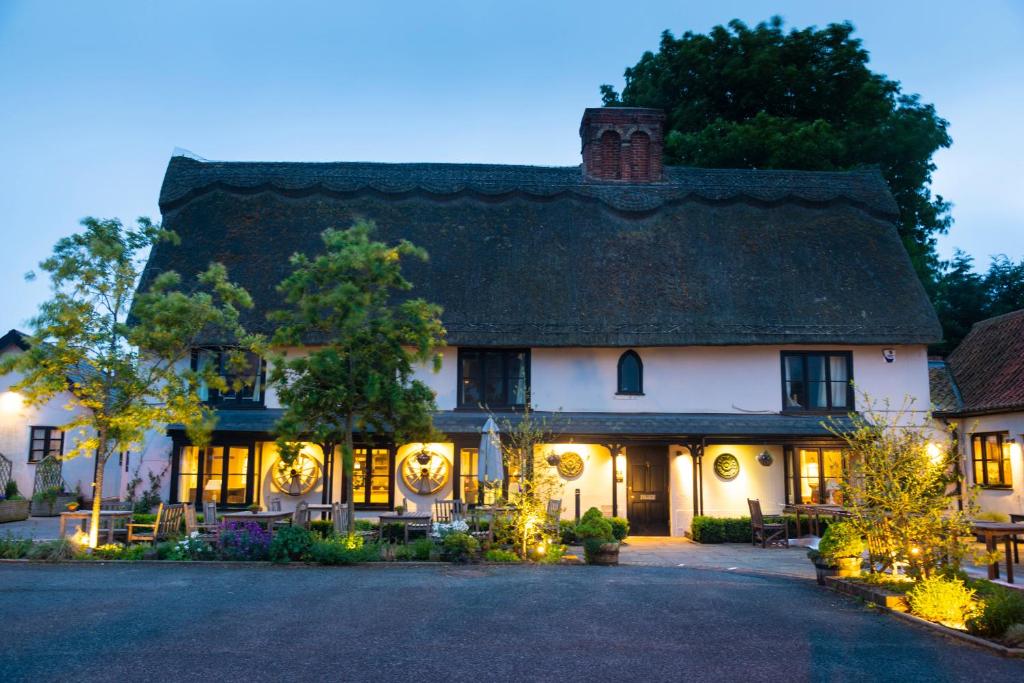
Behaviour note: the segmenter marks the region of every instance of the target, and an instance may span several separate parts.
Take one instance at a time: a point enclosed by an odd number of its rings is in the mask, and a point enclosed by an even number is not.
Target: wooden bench
[[[162,503],[158,507],[155,520],[153,524],[128,523],[127,528],[127,539],[129,543],[136,542],[147,542],[152,543],[180,535],[185,513],[185,504],[166,505]]]

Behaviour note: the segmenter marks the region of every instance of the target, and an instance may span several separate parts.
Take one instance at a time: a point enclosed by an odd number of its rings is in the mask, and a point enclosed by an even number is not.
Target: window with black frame
[[[474,408],[482,405],[492,408],[512,408],[524,406],[529,388],[529,351],[525,349],[459,349],[459,386],[458,401],[459,407]]]
[[[634,350],[628,350],[621,355],[618,362],[617,375],[617,395],[643,395],[643,365],[640,357]]]
[[[980,433],[972,434],[972,462],[975,485],[991,488],[1012,488],[1012,475],[1008,437],[1008,432],[996,432],[994,433]]]
[[[848,352],[782,352],[782,375],[783,411],[843,412],[852,410],[854,405],[852,383],[852,354]]]
[[[38,462],[49,456],[59,457],[63,454],[64,438],[64,432],[56,427],[48,426],[31,426],[30,431],[30,446],[28,458],[28,462]]]
[[[264,363],[258,355],[248,352],[244,353],[244,364],[240,367],[231,362],[231,349],[216,347],[194,349],[192,356],[192,370],[204,370],[211,367],[219,376],[224,378],[228,386],[226,392],[201,384],[198,392],[202,401],[211,404],[228,404],[234,407],[251,407],[262,406],[264,397],[265,371]],[[241,387],[236,389],[236,382]]]

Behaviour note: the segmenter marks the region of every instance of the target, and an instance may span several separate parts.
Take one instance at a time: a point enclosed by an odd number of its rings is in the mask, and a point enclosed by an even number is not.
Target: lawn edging
[[[904,596],[875,587],[853,582],[837,577],[826,577],[826,587],[833,592],[861,599],[907,622],[926,628],[943,636],[963,641],[996,652],[1004,657],[1024,658],[1024,648],[1013,648],[923,619],[908,612]]]

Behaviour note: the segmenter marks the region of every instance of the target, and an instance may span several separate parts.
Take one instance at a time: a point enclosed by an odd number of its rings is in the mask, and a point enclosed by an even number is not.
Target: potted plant
[[[406,510],[406,509],[404,505],[398,505],[395,507],[395,511],[398,516],[403,516]]]
[[[14,480],[10,480],[7,484],[3,493],[0,497],[0,523],[14,521],[19,521],[27,519],[29,515],[30,505],[30,501],[21,496],[18,489],[17,484]]]
[[[261,506],[257,504],[252,504],[254,505],[250,505],[247,509],[252,513],[255,514],[261,511]]]
[[[859,532],[848,522],[839,522],[829,526],[820,541],[817,548],[809,551],[808,556],[815,565],[818,583],[824,585],[826,576],[852,577],[860,575],[862,560],[865,544]]]
[[[32,498],[31,513],[34,516],[55,516],[70,503],[76,500],[73,495],[63,492],[60,487],[54,486],[35,493]]]
[[[588,564],[601,565],[618,565],[620,544],[616,541],[611,524],[605,519],[597,508],[591,508],[583,516],[575,531],[576,537],[583,545],[585,559]]]

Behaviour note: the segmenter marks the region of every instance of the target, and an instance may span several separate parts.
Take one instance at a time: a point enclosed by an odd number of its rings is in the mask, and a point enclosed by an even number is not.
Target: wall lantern
[[[1009,438],[1004,442],[1008,444],[1010,456],[1015,459],[1020,459],[1022,456],[1022,449],[1021,444],[1017,442],[1014,438]]]
[[[13,391],[4,391],[0,396],[0,413],[7,414],[14,414],[20,412],[23,406],[23,398],[20,393]]]
[[[757,460],[762,466],[769,467],[773,464],[773,457],[770,452],[766,449],[761,452],[757,457]]]
[[[621,483],[625,481],[626,456],[620,453],[615,456],[615,479],[616,483]]]
[[[882,349],[882,355],[886,362],[887,363],[893,363],[895,359],[895,353],[894,349],[890,348]]]
[[[933,442],[929,442],[926,446],[926,452],[932,464],[937,465],[941,463],[942,459],[942,450],[939,445]]]

